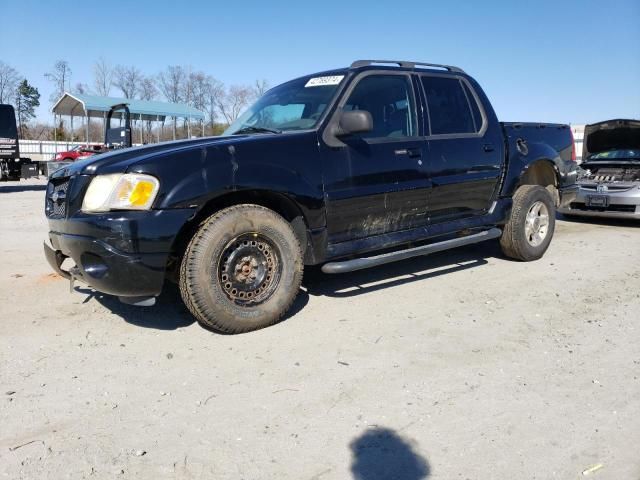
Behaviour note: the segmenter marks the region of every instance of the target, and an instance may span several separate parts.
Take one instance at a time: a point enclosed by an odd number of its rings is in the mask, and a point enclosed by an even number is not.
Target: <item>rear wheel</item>
[[[529,261],[536,260],[542,257],[550,244],[555,228],[555,209],[553,197],[546,188],[536,185],[522,185],[513,196],[513,203],[510,217],[504,228],[500,243],[504,254],[512,258],[523,261]]]
[[[180,289],[184,302],[196,318],[203,324],[217,330],[229,333],[241,333],[272,325],[282,318],[295,299],[302,279],[303,268],[301,247],[289,223],[272,210],[256,205],[238,205],[224,209],[203,222],[187,248],[181,265],[180,278]]]

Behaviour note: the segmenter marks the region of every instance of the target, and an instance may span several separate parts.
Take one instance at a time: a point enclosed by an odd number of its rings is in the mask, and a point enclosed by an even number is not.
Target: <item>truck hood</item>
[[[583,160],[588,160],[589,156],[596,153],[614,150],[640,149],[640,120],[618,119],[614,119],[588,125],[585,127],[583,144]]]
[[[172,153],[202,147],[229,145],[236,145],[246,142],[259,140],[264,135],[236,135],[221,137],[207,137],[195,139],[181,140],[124,149],[91,156],[81,160],[76,161],[72,164],[55,172],[52,176],[56,177],[69,176],[77,174],[91,174],[124,173],[136,164],[154,157],[162,161],[164,156],[168,162]]]

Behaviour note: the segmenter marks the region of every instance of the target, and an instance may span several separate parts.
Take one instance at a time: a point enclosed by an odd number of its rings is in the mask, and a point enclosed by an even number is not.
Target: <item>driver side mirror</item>
[[[373,130],[373,122],[371,114],[365,110],[353,110],[351,111],[343,111],[340,116],[339,123],[335,130],[335,136],[339,137],[357,133],[366,133]]]

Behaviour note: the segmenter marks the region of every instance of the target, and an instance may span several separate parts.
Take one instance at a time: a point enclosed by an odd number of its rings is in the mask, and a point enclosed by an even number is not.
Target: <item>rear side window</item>
[[[474,98],[459,79],[455,78],[422,76],[421,79],[425,92],[429,109],[429,116],[432,135],[451,134],[465,134],[478,132],[482,123],[481,116]],[[470,103],[475,107],[476,113],[472,109]]]
[[[461,82],[466,93],[469,104],[470,104],[474,122],[475,131],[477,132],[481,129],[482,125],[482,117],[479,108],[478,104],[473,94],[465,82]]]

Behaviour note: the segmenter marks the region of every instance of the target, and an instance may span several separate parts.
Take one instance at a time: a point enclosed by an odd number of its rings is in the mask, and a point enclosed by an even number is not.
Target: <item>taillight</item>
[[[571,157],[571,161],[573,162],[577,162],[576,146],[574,137],[572,129],[570,127],[571,140],[572,148]]]

